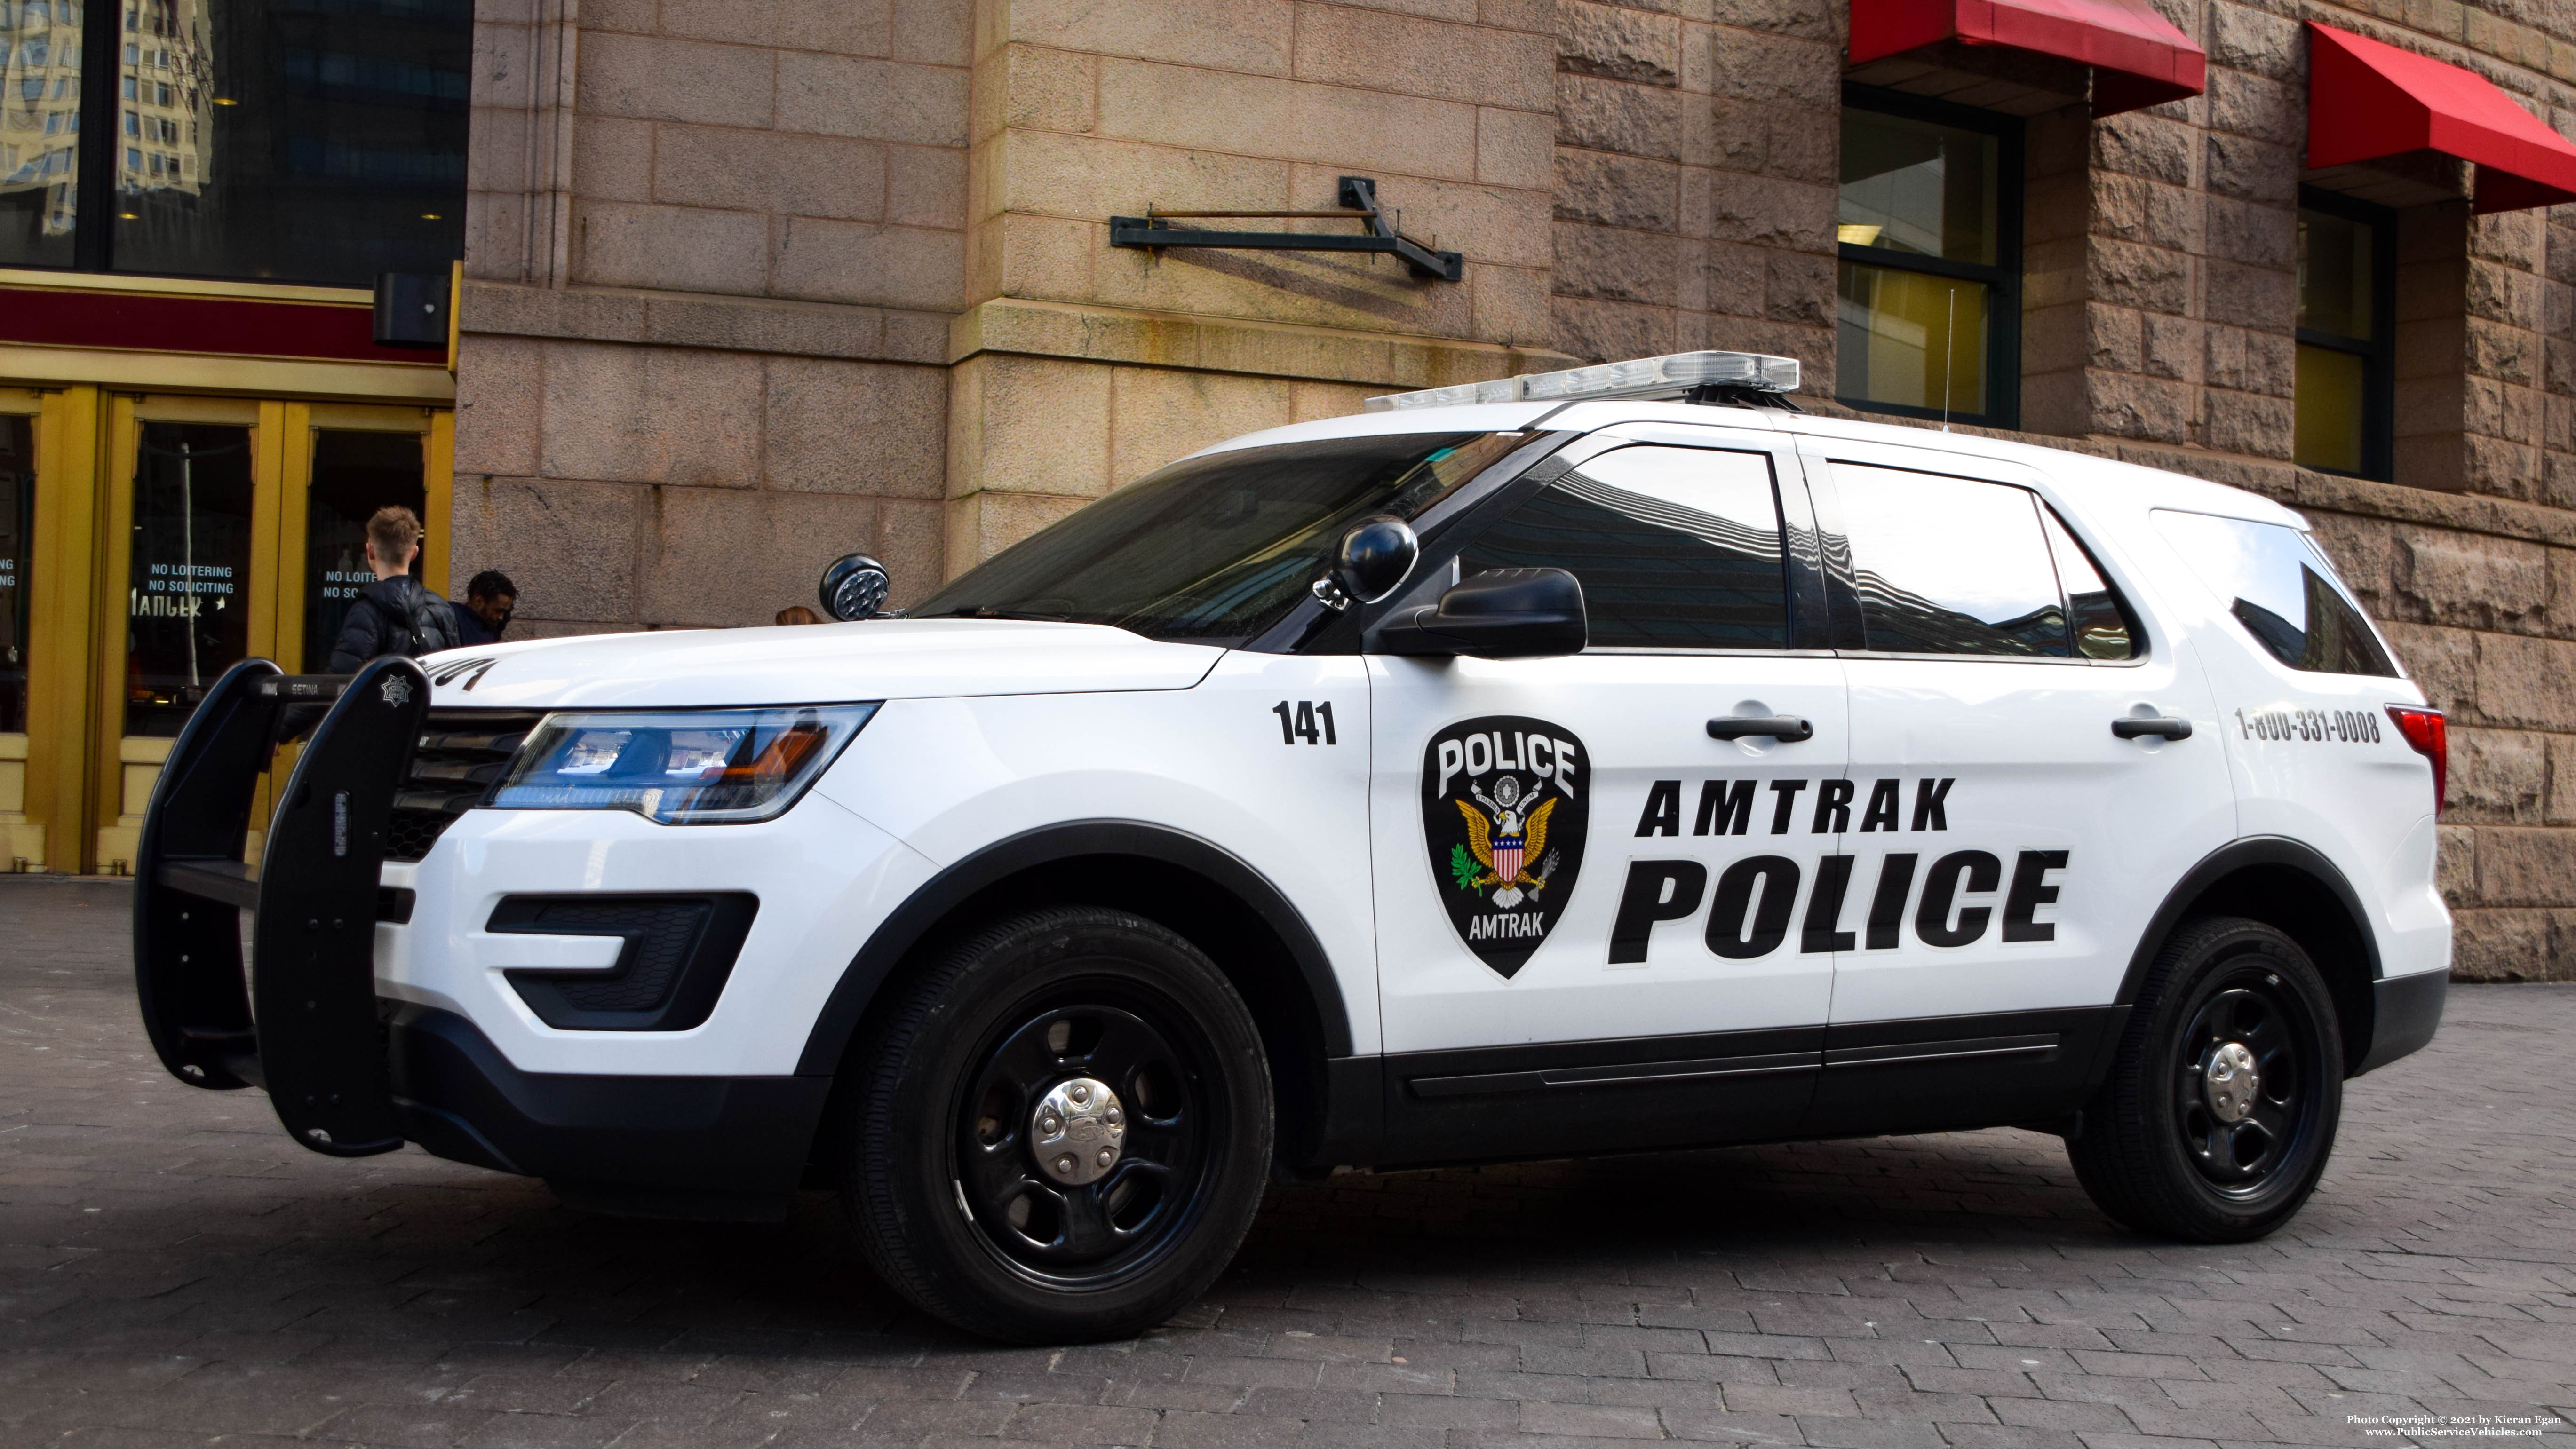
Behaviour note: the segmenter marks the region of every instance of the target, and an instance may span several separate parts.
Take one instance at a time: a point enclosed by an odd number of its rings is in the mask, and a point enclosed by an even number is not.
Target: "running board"
[[[288,676],[266,659],[238,663],[214,685],[175,741],[147,811],[136,862],[134,941],[138,996],[148,1034],[164,1066],[183,1083],[213,1089],[263,1086],[288,1133],[313,1151],[358,1157],[400,1148],[374,980],[375,921],[410,903],[379,887],[392,804],[425,722],[430,686],[414,661],[391,656],[368,662],[354,676]],[[261,777],[296,720],[328,705],[277,797],[256,874],[242,860]],[[240,917],[252,913],[252,972],[244,972]]]

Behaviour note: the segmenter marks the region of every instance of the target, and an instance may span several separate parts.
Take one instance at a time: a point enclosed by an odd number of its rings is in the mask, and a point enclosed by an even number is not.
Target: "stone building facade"
[[[2467,977],[2576,977],[2576,206],[2471,214],[2465,165],[2426,154],[2365,174],[2304,172],[2310,19],[2475,71],[2563,133],[2576,132],[2576,10],[2557,0],[2156,0],[2209,57],[2206,94],[2095,120],[2076,64],[1956,45],[1852,75],[1848,0],[806,0],[734,8],[655,0],[484,0],[478,17],[450,571],[508,570],[537,633],[754,622],[808,597],[826,559],[867,548],[892,565],[898,604],[1164,460],[1243,430],[1355,410],[1366,394],[1703,346],[1798,356],[1810,407],[1836,408],[1838,121],[1849,79],[2000,105],[2023,118],[2018,436],[2219,479],[2304,509],[2454,728],[2444,864]],[[2400,208],[2392,482],[2331,475],[2293,463],[2295,221],[2302,183],[2366,192]],[[1161,209],[1329,208],[1340,175],[1371,175],[1404,227],[1466,257],[1462,282],[1415,281],[1389,257],[1111,248],[1108,217]]]

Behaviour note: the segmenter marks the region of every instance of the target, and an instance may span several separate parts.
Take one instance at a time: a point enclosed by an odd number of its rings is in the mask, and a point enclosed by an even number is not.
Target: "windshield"
[[[1230,644],[1249,640],[1283,616],[1323,573],[1341,534],[1358,519],[1386,513],[1409,521],[1527,440],[1527,433],[1380,434],[1232,451],[1174,462],[973,568],[910,612],[911,617],[1030,618],[1111,625],[1156,638]]]

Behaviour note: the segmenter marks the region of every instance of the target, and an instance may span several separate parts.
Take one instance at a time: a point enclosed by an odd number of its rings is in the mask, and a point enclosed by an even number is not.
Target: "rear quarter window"
[[[2288,526],[2170,510],[2154,510],[2155,525],[2197,575],[2225,601],[2232,616],[2273,658],[2298,671],[2398,678],[2399,670],[2330,564],[2305,534]]]

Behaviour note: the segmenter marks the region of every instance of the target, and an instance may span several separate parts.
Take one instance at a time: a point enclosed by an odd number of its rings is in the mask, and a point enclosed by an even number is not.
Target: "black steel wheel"
[[[1159,1250],[1181,1236],[1193,1211],[1203,1205],[1211,1132],[1207,1082],[1216,1073],[1190,1032],[1155,1021],[1169,1012],[1168,1004],[1139,999],[1126,982],[1094,979],[1065,982],[1019,1024],[997,1035],[963,1083],[955,1107],[954,1175],[978,1226],[1000,1259],[1034,1281],[1060,1286],[1096,1286],[1146,1268]]]
[[[2318,1065],[2295,1024],[2304,1008],[2277,972],[2259,959],[2236,963],[2184,1028],[2173,1081],[2175,1122],[2187,1157],[2206,1182],[2230,1197],[2258,1196],[2295,1154],[2303,1132],[2312,1130],[2309,1109],[2320,1089],[2314,1078]]]
[[[2187,922],[2157,954],[2130,1015],[2110,1078],[2086,1108],[2069,1152],[2083,1186],[2105,1213],[2138,1230],[2202,1242],[2244,1241],[2270,1232],[2303,1206],[2324,1171],[2339,1119],[2343,1056],[2332,999],[2313,963],[2295,941],[2268,925],[2235,917]]]
[[[964,941],[915,982],[860,1043],[851,1060],[849,1203],[870,1259],[889,1282],[926,1310],[967,1330],[1014,1341],[1055,1342],[1126,1336],[1158,1322],[1202,1292],[1223,1269],[1248,1229],[1267,1172],[1272,1129],[1269,1077],[1256,1026],[1224,974],[1186,939],[1124,912],[1065,907],[1011,920]]]

